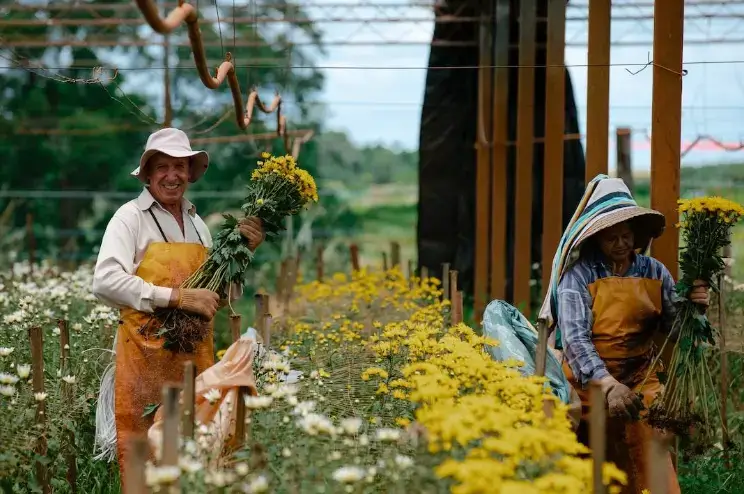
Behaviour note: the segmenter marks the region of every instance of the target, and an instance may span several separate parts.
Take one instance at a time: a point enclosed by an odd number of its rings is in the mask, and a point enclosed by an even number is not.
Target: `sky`
[[[348,47],[340,46],[328,48],[328,57],[319,64],[325,66],[326,86],[321,99],[329,104],[328,128],[346,130],[357,144],[380,142],[413,149],[418,146],[420,114],[426,74],[425,70],[384,69],[379,67],[427,67],[429,46],[400,46]],[[718,63],[738,60],[744,62],[741,44],[691,44],[685,46],[683,58],[688,73],[683,79],[682,149],[700,135],[706,134],[730,144],[738,144],[744,136],[744,63]],[[650,160],[648,136],[651,128],[652,67],[633,75],[622,66],[610,68],[610,169],[614,168],[614,129],[620,125],[633,128],[633,167],[638,170],[648,170]],[[421,22],[414,24],[380,23],[366,29],[357,25],[334,25],[326,30],[326,40],[350,39],[360,41],[408,40],[427,41],[431,39],[433,22]],[[653,21],[625,20],[612,21],[612,40],[637,40],[638,46],[612,46],[611,64],[636,64],[626,69],[636,71],[651,58]],[[587,77],[587,50],[585,46],[567,46],[565,59],[571,74],[580,117],[581,131],[585,134]],[[691,40],[731,37],[738,21],[715,20],[702,21],[694,16],[707,14],[689,6],[687,14],[694,18],[685,24],[685,37]],[[705,144],[694,148],[683,157],[683,165],[691,166],[744,160],[744,152],[717,151],[713,145]],[[401,9],[385,8],[386,16],[431,18],[430,9],[418,8]],[[568,42],[586,39],[586,21],[569,21],[566,35]],[[613,17],[632,17],[650,10],[615,8]],[[358,7],[352,10],[362,16],[380,16],[379,11]],[[369,70],[340,69],[351,66],[377,67]],[[587,11],[569,10],[569,16],[580,17]]]

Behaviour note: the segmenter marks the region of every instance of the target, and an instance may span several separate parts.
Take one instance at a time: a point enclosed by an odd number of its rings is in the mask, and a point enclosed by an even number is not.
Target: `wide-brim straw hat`
[[[151,134],[148,139],[138,167],[130,173],[144,183],[147,181],[143,171],[148,160],[154,155],[159,152],[177,158],[190,157],[190,172],[189,181],[193,183],[199,180],[204,174],[209,165],[209,157],[207,152],[202,150],[192,150],[189,139],[183,131],[175,128],[165,128]]]
[[[628,188],[622,179],[616,178],[608,178],[599,182],[594,192],[587,203],[585,210],[595,208],[600,209],[607,204],[607,210],[597,214],[583,230],[574,246],[578,248],[592,237],[603,230],[625,222],[629,223],[634,233],[635,241],[634,249],[644,251],[649,247],[652,240],[658,237],[665,231],[665,216],[658,211],[639,206],[633,198]],[[619,197],[622,201],[616,201]]]

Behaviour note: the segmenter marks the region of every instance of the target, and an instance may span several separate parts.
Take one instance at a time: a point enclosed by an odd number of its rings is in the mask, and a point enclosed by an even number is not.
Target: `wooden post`
[[[239,340],[241,336],[241,316],[238,314],[231,314],[229,317],[229,326],[231,331],[231,335],[233,343]]]
[[[179,432],[178,428],[179,422],[179,404],[180,386],[171,384],[164,386],[162,391],[163,409],[163,425],[162,448],[161,452],[160,465],[178,465],[178,454]]]
[[[319,246],[317,249],[316,266],[316,273],[317,273],[316,277],[318,282],[323,282],[324,269],[323,260],[323,247]]]
[[[245,388],[239,387],[236,391],[236,404],[235,402],[236,410],[234,435],[231,442],[232,449],[235,450],[242,448],[245,442],[246,420],[246,410],[244,396],[244,392]]]
[[[587,109],[587,124],[585,184],[588,184],[597,174],[606,174],[608,169],[609,123],[610,59],[611,13],[611,0],[594,0],[589,4],[588,15],[588,66]]]
[[[552,261],[559,244],[563,228],[564,151],[565,115],[565,38],[566,6],[565,2],[548,2],[547,48],[545,130],[545,139],[543,169],[543,213],[541,255],[542,276],[541,293],[545,295],[549,287],[552,265]]]
[[[126,458],[126,477],[124,483],[124,494],[143,494],[148,492],[146,480],[145,466],[148,458],[149,450],[149,446],[146,437],[142,436],[129,438],[130,444],[129,452]]]
[[[491,190],[491,151],[493,104],[493,77],[492,58],[493,54],[492,33],[491,2],[485,4],[485,10],[481,15],[479,27],[478,108],[475,145],[476,149],[476,206],[474,260],[474,302],[476,315],[482,314],[488,294],[490,236]]]
[[[388,270],[388,262],[387,253],[383,251],[382,254],[382,270],[385,272],[389,271]]]
[[[534,72],[536,45],[536,0],[522,0],[520,4],[519,55],[519,75],[517,101],[517,154],[515,196],[515,222],[513,276],[513,303],[522,310],[523,314],[530,315],[531,295],[530,284],[532,260],[531,235],[533,187],[534,107]]]
[[[622,127],[616,129],[616,165],[617,177],[622,179],[632,194],[634,190],[634,184],[632,172],[632,158],[631,149],[632,140],[631,129]]]
[[[401,260],[400,250],[400,246],[399,242],[393,241],[391,244],[391,264],[392,268],[396,268],[396,267],[400,268]]]
[[[255,306],[255,310],[254,325],[258,333],[262,338],[264,346],[269,347],[269,331],[266,325],[266,315],[269,314],[269,296],[266,294],[256,294],[254,298]]]
[[[280,301],[283,300],[283,295],[286,289],[286,284],[288,271],[289,267],[289,263],[288,259],[284,259],[281,261],[279,275],[276,281],[276,295]]]
[[[492,100],[493,114],[493,125],[491,165],[492,176],[491,183],[491,219],[490,298],[501,300],[506,299],[507,245],[506,235],[507,213],[507,185],[508,135],[509,81],[510,7],[510,0],[496,0],[496,29],[493,37],[494,63],[495,67],[493,77],[495,93]]]
[[[73,494],[77,492],[76,482],[77,476],[75,437],[73,429],[65,429],[64,433],[65,439],[65,459],[67,466],[66,478]],[[66,320],[58,319],[57,324],[60,331],[60,371],[63,376],[69,375],[70,342],[69,331]],[[72,385],[64,382],[61,384],[63,396],[65,400],[72,400],[73,396]]]
[[[666,469],[658,467],[664,465],[667,460],[667,452],[665,447],[661,440],[655,434],[651,434],[650,439],[647,444],[648,451],[646,457],[646,463],[644,466],[646,470],[646,478],[649,479],[649,491],[654,494],[667,494],[669,478]]]
[[[674,227],[678,220],[677,204],[680,190],[682,76],[683,31],[684,23],[684,3],[676,0],[657,0],[654,4],[654,19],[652,113],[651,156],[651,207],[663,213],[666,219],[667,228],[661,236],[653,242],[652,255],[664,264],[676,280],[679,274],[678,263],[679,233]]]
[[[358,246],[355,244],[350,244],[350,255],[352,268],[352,272],[359,271],[360,267],[359,259]]]
[[[449,273],[449,292],[451,297],[453,298],[452,295],[458,291],[458,271],[456,270],[450,270]]]
[[[421,268],[421,272],[420,275],[421,281],[427,280],[429,277],[429,275],[428,268],[424,266]]]
[[[451,325],[455,325],[459,324],[463,322],[463,291],[452,291],[451,294],[452,298],[451,321]]]
[[[546,322],[544,319],[538,319],[537,323],[538,341],[536,349],[535,364],[535,375],[540,377],[545,376],[548,347],[548,330]]]
[[[262,331],[263,329],[262,338],[264,340],[264,344],[267,348],[270,346],[271,332],[272,315],[269,313],[265,313],[263,316]]]
[[[721,384],[721,399],[720,408],[722,427],[722,444],[726,468],[730,468],[728,423],[727,416],[728,392],[729,383],[728,374],[728,364],[726,344],[726,303],[724,274],[719,276],[718,311],[719,343],[721,363]]]
[[[450,263],[442,263],[442,289],[443,291],[442,296],[442,300],[450,300],[449,275],[450,267]]]
[[[413,260],[409,259],[407,265],[407,278],[409,282],[409,289],[413,289],[414,283],[414,279],[415,275],[414,271]]]
[[[188,361],[184,363],[184,374],[181,415],[181,433],[184,438],[194,438],[194,432],[195,395],[195,383],[196,371],[193,361]]]
[[[589,434],[590,446],[593,463],[593,494],[606,494],[606,489],[603,480],[603,466],[605,462],[606,454],[606,423],[605,396],[598,381],[592,381],[590,384],[590,429]]]
[[[32,387],[34,394],[45,393],[43,351],[43,337],[41,327],[33,327],[29,329],[29,336],[31,349],[32,365]],[[45,465],[40,462],[36,462],[36,476],[38,484],[40,485],[44,494],[50,493],[51,490],[49,482],[48,471]],[[46,427],[45,400],[36,400],[36,426],[42,430]],[[35,453],[41,456],[45,456],[47,452],[47,445],[46,434],[41,433],[38,439],[35,448]]]

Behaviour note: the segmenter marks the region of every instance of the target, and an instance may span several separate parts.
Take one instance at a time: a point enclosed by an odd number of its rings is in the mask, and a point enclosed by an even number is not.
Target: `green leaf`
[[[160,405],[160,403],[150,403],[152,404],[148,404],[144,407],[144,411],[141,417],[146,417],[155,414]]]

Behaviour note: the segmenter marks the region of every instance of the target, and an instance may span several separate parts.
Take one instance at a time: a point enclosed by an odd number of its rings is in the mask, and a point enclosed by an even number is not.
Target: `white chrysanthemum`
[[[7,396],[5,397],[10,397],[14,395],[16,391],[14,387],[10,385],[0,385],[0,395]]]
[[[47,398],[48,394],[44,392],[38,392],[33,394],[36,401],[41,402],[45,400]]]
[[[210,390],[203,394],[203,397],[211,404],[213,404],[221,398],[221,393],[218,389],[214,388],[210,389]]]
[[[401,435],[401,431],[397,429],[387,428],[380,428],[375,432],[375,437],[378,441],[385,442],[394,442],[400,439]]]
[[[357,482],[361,480],[365,477],[365,470],[359,467],[353,466],[347,466],[336,469],[333,473],[332,478],[336,481],[342,483],[353,483]]]
[[[304,401],[296,404],[296,405],[293,411],[294,414],[304,416],[310,413],[315,409],[316,403],[313,401]]]
[[[179,460],[179,466],[181,470],[189,474],[195,473],[201,470],[203,467],[202,463],[192,458],[186,457],[181,457]]]
[[[0,357],[4,357],[8,356],[14,351],[14,347],[0,347]]]
[[[263,493],[268,492],[269,485],[267,480],[265,476],[261,475],[251,481],[249,485],[249,492],[252,494],[259,494]]]
[[[302,417],[298,422],[298,424],[307,434],[312,435],[327,434],[332,435],[335,431],[332,421],[325,416],[313,413]]]
[[[244,400],[246,408],[254,410],[256,409],[260,409],[269,407],[273,401],[273,398],[270,396],[244,396]]]
[[[156,466],[149,463],[146,469],[146,482],[148,486],[153,486],[172,483],[178,479],[181,472],[179,466]]]
[[[0,373],[0,384],[7,385],[11,385],[15,384],[19,381],[19,377],[13,374],[5,373]]]
[[[16,371],[18,376],[22,379],[24,379],[28,378],[31,372],[31,366],[28,364],[21,364],[16,367]]]
[[[401,469],[406,469],[412,466],[414,462],[412,458],[408,456],[397,454],[394,460],[396,465]]]
[[[62,380],[66,383],[71,385],[74,384],[75,384],[76,380],[75,376],[71,375],[67,375],[63,377],[62,376]]]
[[[353,417],[355,418],[346,418],[340,421],[340,427],[343,432],[348,435],[353,435],[357,434],[362,424],[362,420],[359,418]]]

